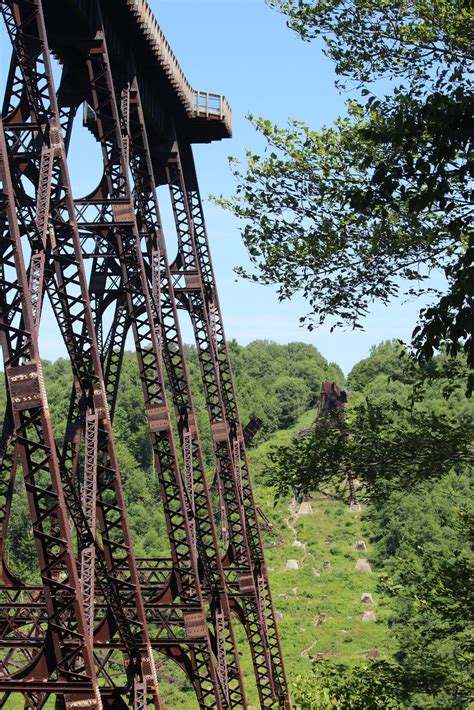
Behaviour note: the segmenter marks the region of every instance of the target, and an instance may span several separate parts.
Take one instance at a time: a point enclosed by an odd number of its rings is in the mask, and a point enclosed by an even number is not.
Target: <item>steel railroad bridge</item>
[[[26,708],[96,708],[165,708],[159,687],[164,660],[189,678],[199,708],[247,708],[235,631],[241,625],[253,663],[254,681],[261,708],[291,708],[245,448],[252,428],[241,426],[191,145],[231,136],[231,111],[224,96],[191,88],[145,0],[0,0],[0,8],[12,48],[0,125],[0,328],[7,393],[0,450],[0,707],[8,708],[15,697]],[[168,558],[140,559],[134,556],[117,453],[114,418],[127,336],[134,341],[143,393],[143,412],[148,428],[169,545]],[[61,432],[53,431],[39,348],[45,301],[49,303],[70,359],[73,377],[66,426]],[[18,477],[23,477],[37,554],[39,584],[17,578],[8,565],[7,547],[13,495]],[[215,456],[216,473],[211,490],[208,484],[180,329],[179,312],[186,311],[192,323]],[[88,195],[73,194],[67,162],[75,121],[81,121],[97,140],[103,172],[97,187]],[[167,186],[177,234],[178,252],[168,257],[157,195],[159,185]]]

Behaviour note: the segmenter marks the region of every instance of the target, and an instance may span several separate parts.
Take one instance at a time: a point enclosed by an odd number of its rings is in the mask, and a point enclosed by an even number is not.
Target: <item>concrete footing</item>
[[[371,573],[371,566],[368,560],[366,559],[362,559],[362,558],[357,560],[355,567],[355,571],[367,572]]]
[[[305,515],[312,514],[312,509],[311,502],[309,501],[303,501],[300,505],[298,511],[298,515]]]
[[[376,616],[374,612],[372,611],[367,611],[363,613],[362,617],[362,621],[365,622],[372,622],[376,621]]]

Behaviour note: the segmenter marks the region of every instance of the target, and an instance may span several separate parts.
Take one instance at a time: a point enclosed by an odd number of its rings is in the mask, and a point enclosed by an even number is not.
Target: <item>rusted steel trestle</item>
[[[243,429],[240,420],[191,146],[231,135],[231,112],[223,96],[192,90],[144,0],[0,0],[0,8],[13,49],[0,125],[0,326],[7,394],[0,450],[0,664],[0,708],[16,693],[23,695],[25,708],[41,708],[54,696],[57,708],[162,708],[159,686],[160,658],[172,659],[191,682],[199,708],[247,708],[235,632],[236,624],[243,627],[252,661],[261,708],[290,708],[290,703],[259,528],[259,510],[254,501],[245,447],[261,424],[257,419]],[[166,525],[169,558],[140,560],[134,554],[114,433],[114,420],[126,343],[134,342],[156,476]],[[38,346],[47,302],[71,362],[73,381],[62,445],[52,427]],[[6,554],[13,495],[23,477],[38,559],[38,584],[19,579],[10,571]],[[192,324],[214,450],[216,506],[210,492],[179,323],[179,311],[187,311]],[[103,171],[97,187],[85,196],[74,196],[67,165],[74,123],[81,120],[97,142]],[[157,194],[159,185],[168,188],[178,241],[178,253],[169,260]]]

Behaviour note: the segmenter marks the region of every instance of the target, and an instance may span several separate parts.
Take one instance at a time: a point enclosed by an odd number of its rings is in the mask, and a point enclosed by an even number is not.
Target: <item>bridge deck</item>
[[[129,53],[133,52],[137,67],[143,106],[146,114],[147,127],[151,136],[162,134],[166,120],[164,114],[172,113],[174,121],[184,138],[191,143],[205,143],[232,137],[232,113],[228,102],[222,94],[194,89],[188,81],[146,0],[100,0],[110,55],[120,64],[125,64]],[[90,10],[90,0],[48,0],[44,4],[44,12],[50,47],[59,60],[66,54],[70,57],[74,49],[80,49],[78,42],[81,26],[88,22]],[[68,92],[72,88],[69,81]]]
[[[146,0],[125,0],[131,14],[140,27],[143,34],[143,41],[149,45],[153,52],[157,61],[164,70],[170,82],[181,101],[189,118],[203,118],[207,120],[222,122],[230,138],[232,130],[232,115],[230,107],[225,97],[221,94],[197,90],[193,89],[183,72],[175,56]]]

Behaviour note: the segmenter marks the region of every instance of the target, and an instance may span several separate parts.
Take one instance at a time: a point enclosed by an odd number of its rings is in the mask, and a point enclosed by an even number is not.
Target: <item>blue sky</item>
[[[268,7],[263,0],[148,0],[190,82],[196,88],[225,93],[233,110],[233,139],[194,148],[202,194],[231,194],[235,185],[226,161],[229,154],[243,159],[246,147],[258,153],[263,143],[245,118],[249,112],[283,125],[290,116],[305,121],[315,128],[331,122],[344,111],[345,97],[335,90],[333,64],[326,59],[318,43],[305,43],[286,27],[285,18]],[[368,355],[371,346],[386,338],[397,337],[407,340],[415,324],[421,303],[402,300],[387,308],[375,305],[365,323],[365,332],[321,329],[311,333],[299,327],[298,317],[306,312],[306,303],[298,296],[289,302],[279,303],[273,288],[237,280],[232,270],[235,265],[249,263],[240,237],[238,220],[206,200],[205,208],[227,334],[244,344],[258,337],[284,342],[302,340],[312,343],[330,360],[338,362],[347,373],[356,362]]]
[[[358,360],[368,355],[370,346],[390,337],[409,338],[420,306],[420,302],[398,302],[387,308],[375,305],[365,323],[365,332],[339,331],[330,334],[327,327],[311,333],[299,327],[298,318],[306,312],[305,302],[297,296],[290,302],[279,303],[274,288],[255,285],[237,278],[233,272],[234,266],[248,263],[237,220],[207,200],[209,194],[231,194],[235,185],[226,160],[230,154],[243,159],[246,147],[258,153],[263,144],[245,117],[249,112],[283,125],[289,116],[306,121],[314,128],[330,122],[344,111],[344,99],[335,88],[333,66],[323,55],[320,46],[303,42],[287,28],[283,17],[266,6],[264,0],[148,0],[184,71],[194,88],[226,94],[233,110],[233,139],[194,148],[227,336],[244,344],[258,338],[270,339],[282,343],[297,340],[313,343],[328,360],[339,362],[346,374]],[[75,196],[79,197],[94,187],[100,175],[99,154],[92,138],[78,127],[71,156],[71,174]],[[52,359],[65,353],[53,324],[50,312],[46,310],[42,325],[43,335],[40,344],[43,357]],[[170,257],[174,257],[174,239],[165,192],[159,191],[169,248]],[[8,65],[9,47],[2,26],[0,33],[0,58],[3,82]],[[191,333],[187,323],[183,323],[184,340],[191,341]]]

